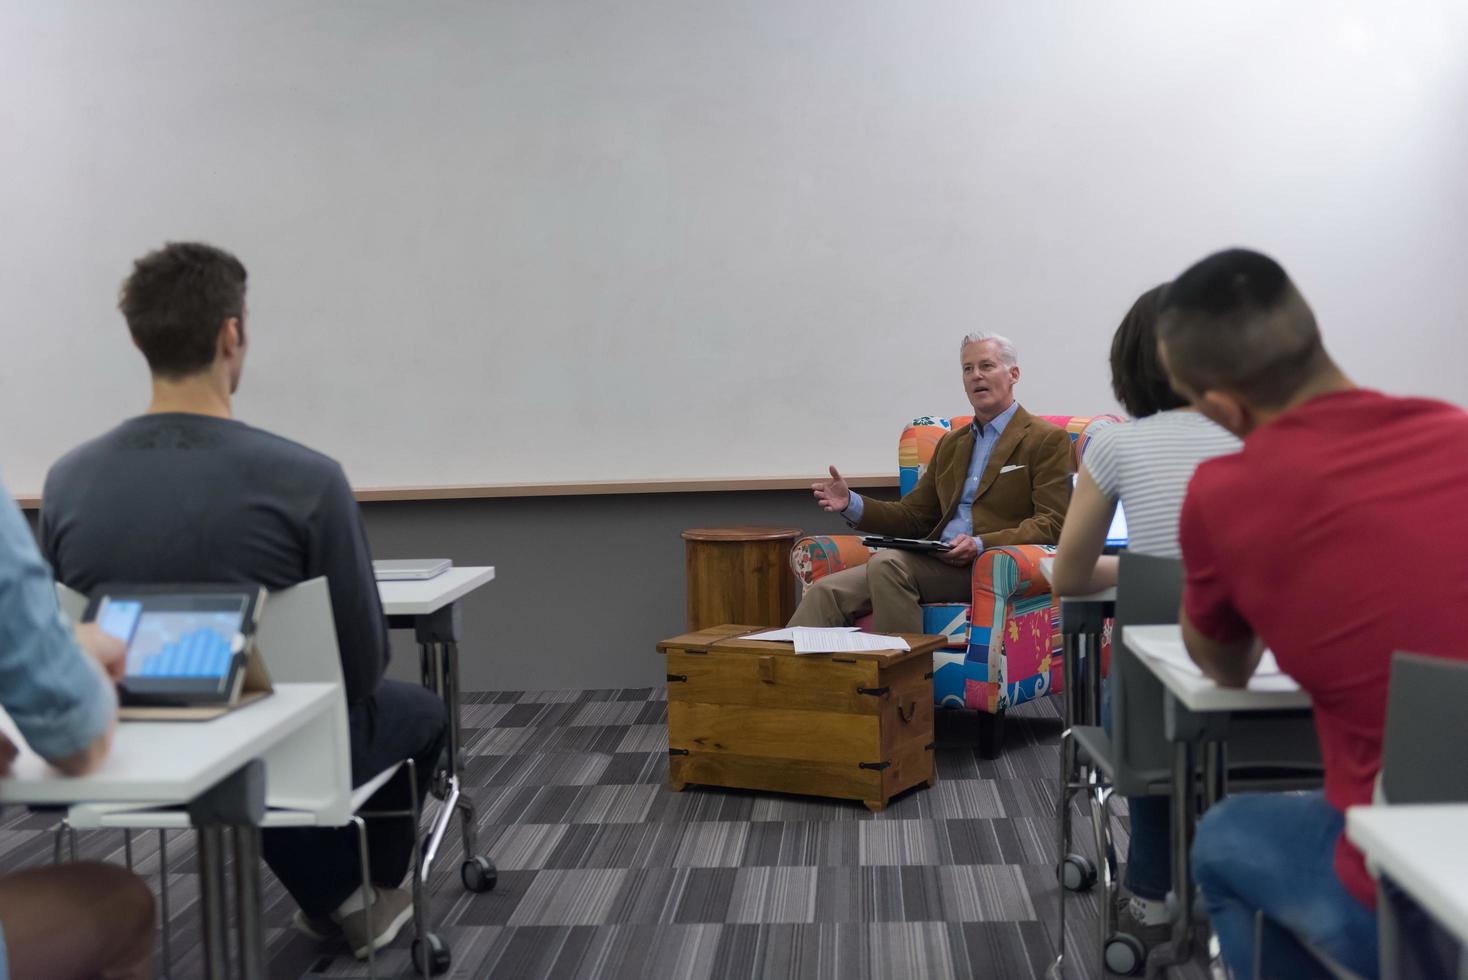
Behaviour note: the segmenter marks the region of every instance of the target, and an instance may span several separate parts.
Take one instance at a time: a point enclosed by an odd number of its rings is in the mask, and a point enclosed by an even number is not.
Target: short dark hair
[[[219,331],[228,318],[243,316],[247,276],[245,267],[233,254],[203,243],[169,243],[137,260],[130,276],[122,284],[118,304],[134,340],[155,375],[177,379],[203,370],[213,363]]]
[[[1229,390],[1262,408],[1276,408],[1288,402],[1291,396],[1328,361],[1313,313],[1282,267],[1272,259],[1257,252],[1237,248],[1216,253],[1191,266],[1169,286],[1162,299],[1157,333],[1167,348],[1167,360],[1175,378],[1194,391]]]
[[[1160,301],[1166,284],[1151,288],[1136,299],[1113,336],[1110,353],[1112,389],[1117,399],[1131,418],[1143,418],[1166,410],[1179,408],[1189,404],[1172,387],[1157,350],[1157,324]]]

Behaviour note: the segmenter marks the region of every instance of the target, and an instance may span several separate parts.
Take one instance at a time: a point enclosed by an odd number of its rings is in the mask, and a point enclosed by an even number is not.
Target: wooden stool
[[[791,543],[803,533],[801,529],[741,526],[726,528],[698,528],[685,531],[688,630],[692,631],[728,623],[743,623],[775,627],[785,626],[796,608],[795,578],[789,562]]]

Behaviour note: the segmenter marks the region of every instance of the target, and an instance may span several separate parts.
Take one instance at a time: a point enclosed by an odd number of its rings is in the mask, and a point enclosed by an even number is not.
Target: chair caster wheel
[[[1096,882],[1098,876],[1096,866],[1087,858],[1078,854],[1070,854],[1065,857],[1058,873],[1061,885],[1066,891],[1080,892],[1089,890]]]
[[[493,890],[497,883],[497,870],[494,864],[486,858],[481,856],[476,856],[463,862],[461,866],[461,880],[466,890],[475,893],[481,893]]]
[[[451,961],[450,950],[444,940],[435,933],[428,933],[424,939],[413,939],[411,954],[414,964],[421,972],[425,964],[423,956],[427,955],[427,971],[429,975],[439,975],[448,971]]]
[[[1139,939],[1127,933],[1117,933],[1106,940],[1103,953],[1104,961],[1107,971],[1124,976],[1133,976],[1141,973],[1146,961],[1146,949]]]

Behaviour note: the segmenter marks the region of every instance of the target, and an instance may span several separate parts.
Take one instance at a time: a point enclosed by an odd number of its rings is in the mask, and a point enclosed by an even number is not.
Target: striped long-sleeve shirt
[[[1178,540],[1179,516],[1189,483],[1198,465],[1209,458],[1238,452],[1242,445],[1237,438],[1197,412],[1174,409],[1126,423],[1109,426],[1097,433],[1085,452],[1083,463],[1104,495],[1111,501],[1122,503],[1127,519],[1130,551],[1161,557],[1181,558]]]

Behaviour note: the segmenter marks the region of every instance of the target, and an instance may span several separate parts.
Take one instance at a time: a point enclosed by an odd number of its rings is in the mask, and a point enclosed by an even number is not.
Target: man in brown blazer
[[[866,564],[829,575],[810,586],[790,622],[791,626],[840,626],[871,611],[873,631],[922,633],[921,602],[956,602],[970,599],[973,564],[985,548],[1013,544],[1056,544],[1070,497],[1075,460],[1067,432],[1026,412],[1014,399],[1013,389],[1021,374],[1012,342],[994,334],[969,334],[961,345],[963,383],[974,413],[974,423],[946,434],[938,443],[930,463],[913,490],[896,503],[866,499],[850,490],[833,465],[830,479],[813,484],[815,499],[826,511],[840,513],[858,530],[902,537],[939,539],[951,545],[951,550],[933,555],[893,549],[878,550]]]

